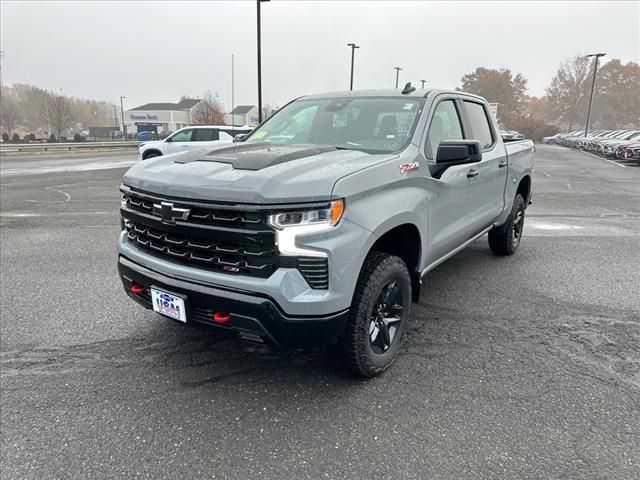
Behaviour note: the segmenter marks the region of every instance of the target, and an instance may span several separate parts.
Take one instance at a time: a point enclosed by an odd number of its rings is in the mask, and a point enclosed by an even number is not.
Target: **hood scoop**
[[[276,165],[328,152],[335,151],[336,147],[321,147],[305,145],[291,145],[275,146],[268,143],[256,143],[252,144],[239,145],[218,149],[191,161],[201,161],[231,164],[234,169],[255,171]],[[184,161],[176,160],[176,163],[188,163]]]

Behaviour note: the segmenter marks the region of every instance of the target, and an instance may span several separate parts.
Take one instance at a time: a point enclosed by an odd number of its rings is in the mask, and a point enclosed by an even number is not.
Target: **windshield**
[[[278,112],[247,138],[246,142],[266,142],[279,145],[303,144],[320,145],[378,153],[394,152],[403,149],[410,139],[423,104],[423,99],[410,98],[348,97],[347,98],[305,99],[293,102]]]

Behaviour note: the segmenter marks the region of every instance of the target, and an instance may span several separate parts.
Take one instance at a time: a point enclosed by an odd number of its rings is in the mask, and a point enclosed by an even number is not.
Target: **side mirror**
[[[475,140],[447,140],[439,143],[436,159],[436,163],[444,167],[480,162],[482,159],[482,147],[479,141]]]
[[[247,134],[238,134],[234,136],[233,142],[242,142],[246,138]]]
[[[172,141],[171,137],[168,137],[164,139],[165,142],[169,143],[173,142]]]

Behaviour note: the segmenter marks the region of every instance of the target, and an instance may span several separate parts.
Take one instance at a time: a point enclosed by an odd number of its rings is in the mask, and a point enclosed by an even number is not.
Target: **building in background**
[[[126,131],[133,134],[144,131],[148,131],[158,134],[165,134],[193,124],[193,114],[195,107],[203,100],[199,99],[183,99],[177,103],[150,103],[125,111],[124,120],[126,127]]]
[[[225,125],[243,126],[247,125],[250,126],[254,126],[258,124],[258,110],[256,106],[250,105],[241,105],[236,107],[229,113],[225,115]]]

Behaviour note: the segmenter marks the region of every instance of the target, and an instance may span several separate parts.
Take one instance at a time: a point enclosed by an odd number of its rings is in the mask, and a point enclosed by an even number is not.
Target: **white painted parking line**
[[[582,150],[580,150],[581,152],[585,154],[593,157],[600,160],[604,160],[605,161],[623,168],[626,168],[626,166],[618,163],[614,161],[598,156],[589,152],[586,152]]]
[[[50,165],[44,166],[33,165],[23,168],[8,168],[0,170],[2,177],[21,175],[30,175],[55,173],[89,171],[121,168],[131,166],[139,161],[135,159],[133,160],[127,160],[112,162],[95,162],[80,164],[70,164],[51,166]]]
[[[525,236],[538,237],[573,237],[577,236],[592,237],[623,237],[636,236],[636,227],[625,224],[621,224],[618,219],[583,219],[580,225],[560,220],[541,220],[529,218],[525,223],[525,228],[524,232]],[[634,219],[633,224],[637,224],[640,219]]]

